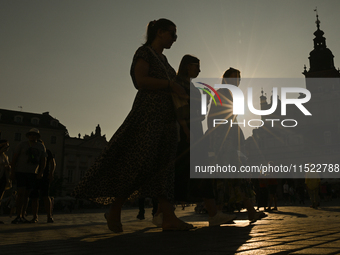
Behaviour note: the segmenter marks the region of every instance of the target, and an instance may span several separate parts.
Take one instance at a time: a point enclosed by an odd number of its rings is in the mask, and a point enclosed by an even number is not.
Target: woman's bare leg
[[[121,221],[121,210],[124,203],[126,199],[122,198],[116,198],[114,202],[112,203],[108,213],[105,214],[105,217],[107,221],[108,227],[111,231],[118,233],[119,232],[123,232]]]
[[[244,200],[244,205],[247,210],[248,216],[249,219],[253,219],[256,213],[256,211],[253,205],[253,204],[250,199],[246,198]]]

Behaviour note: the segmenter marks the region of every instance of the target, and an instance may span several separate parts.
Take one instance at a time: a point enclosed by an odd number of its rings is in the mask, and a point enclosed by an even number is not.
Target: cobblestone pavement
[[[178,206],[176,213],[180,218],[197,226],[197,230],[184,232],[163,232],[151,224],[151,209],[146,209],[146,220],[136,220],[137,209],[124,209],[122,217],[124,233],[116,234],[109,231],[106,225],[102,210],[55,215],[55,224],[46,224],[44,215],[40,215],[40,222],[36,224],[24,224],[16,225],[10,224],[11,219],[7,216],[1,216],[0,219],[6,223],[0,226],[0,255],[31,254],[37,255],[44,254],[177,254],[236,254],[240,255],[257,254],[340,254],[340,207],[333,203],[316,210],[305,206],[289,206],[279,207],[279,211],[275,213],[268,213],[268,217],[251,224],[247,220],[246,212],[237,213],[238,219],[232,224],[208,228],[207,215],[194,214],[194,206],[187,207],[183,212]]]

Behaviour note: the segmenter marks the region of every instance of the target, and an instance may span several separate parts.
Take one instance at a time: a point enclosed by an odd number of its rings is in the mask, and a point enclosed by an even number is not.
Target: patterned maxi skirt
[[[166,197],[170,200],[173,199],[174,169],[174,162],[176,154],[177,138],[177,132],[174,108],[171,97],[166,91],[142,91],[137,93],[132,109],[123,123],[110,140],[108,145],[74,190],[73,195],[77,198],[84,198],[105,205],[113,202],[116,197],[123,198],[128,198],[132,196]]]

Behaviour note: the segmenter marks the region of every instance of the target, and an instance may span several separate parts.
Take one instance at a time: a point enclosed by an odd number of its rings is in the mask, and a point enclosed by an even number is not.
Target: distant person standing
[[[309,207],[316,209],[319,206],[320,202],[319,192],[320,186],[320,178],[317,172],[307,172],[306,174],[305,183],[309,194],[310,200],[312,203],[313,204]]]
[[[38,221],[39,201],[39,197],[43,198],[45,208],[47,215],[47,223],[53,223],[54,221],[51,210],[52,210],[51,201],[49,196],[49,192],[50,184],[53,180],[53,177],[56,165],[55,160],[53,156],[51,151],[47,149],[46,151],[47,153],[47,157],[46,166],[44,170],[43,176],[41,179],[37,180],[37,184],[35,188],[33,190],[30,195],[30,197],[32,201],[32,209],[33,219],[29,222],[33,223],[37,223]],[[43,141],[39,139],[38,142],[44,144]]]
[[[285,181],[285,184],[283,186],[283,190],[284,202],[286,205],[287,201],[289,201],[289,186],[288,181]]]
[[[267,211],[271,211],[273,210],[277,211],[277,194],[278,182],[276,178],[270,178],[266,181],[268,181],[269,199],[269,204],[267,210]],[[274,162],[272,161],[271,161],[267,163],[270,166],[274,166]],[[274,204],[274,208],[271,208],[272,204]],[[273,173],[270,174],[273,175]]]
[[[10,188],[11,185],[9,177],[10,173],[10,165],[8,159],[8,155],[7,157],[6,153],[9,147],[9,144],[7,140],[0,140],[0,206],[5,190],[9,188]],[[0,224],[3,224],[2,220],[1,222],[0,220]]]
[[[26,135],[29,141],[23,141],[15,148],[11,164],[12,168],[11,177],[13,179],[15,178],[17,182],[17,200],[16,202],[17,216],[12,222],[12,224],[29,223],[29,221],[23,216],[28,199],[30,193],[36,185],[37,180],[42,178],[46,163],[46,150],[44,145],[38,142],[40,135],[39,130],[33,127]]]

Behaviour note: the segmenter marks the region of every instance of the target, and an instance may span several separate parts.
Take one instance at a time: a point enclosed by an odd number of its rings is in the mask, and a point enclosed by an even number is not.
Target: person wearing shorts
[[[23,214],[26,208],[26,206],[30,192],[35,188],[38,179],[42,178],[44,169],[46,164],[46,150],[44,145],[38,142],[40,135],[39,130],[33,127],[26,135],[28,140],[22,142],[15,148],[11,165],[12,169],[11,174],[11,178],[16,180],[17,184],[17,199],[16,203],[17,209],[17,216],[12,222],[12,224],[29,223],[29,221],[25,218]]]
[[[42,178],[37,180],[37,184],[35,188],[33,190],[30,195],[30,198],[32,202],[32,209],[33,219],[29,222],[33,223],[37,223],[38,222],[39,200],[40,196],[43,199],[45,208],[47,215],[47,223],[53,223],[54,219],[52,218],[51,205],[51,201],[49,195],[49,190],[51,181],[52,183],[54,171],[56,166],[55,160],[50,150],[47,150],[47,160],[45,170],[44,168],[44,173]],[[43,143],[40,139],[39,142]]]

